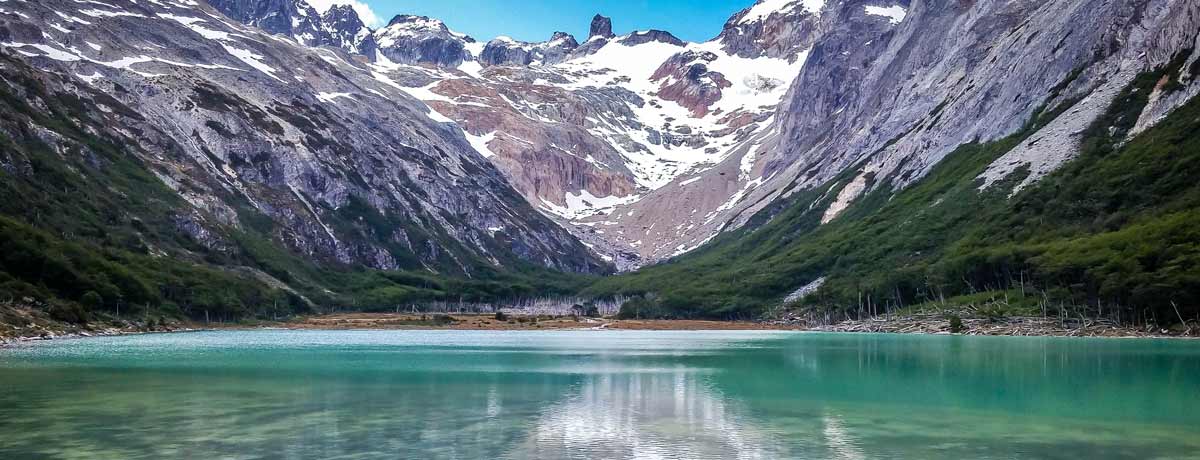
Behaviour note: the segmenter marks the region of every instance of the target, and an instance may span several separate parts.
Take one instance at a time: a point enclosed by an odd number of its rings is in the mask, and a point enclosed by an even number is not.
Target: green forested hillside
[[[1200,99],[1194,99],[1152,129],[1127,142],[1123,141],[1156,85],[1166,76],[1163,92],[1177,90],[1180,61],[1165,69],[1141,75],[1085,134],[1081,155],[1055,172],[1009,198],[1012,188],[1028,171],[1019,171],[1002,183],[979,192],[977,176],[991,163],[1063,111],[1069,104],[1042,111],[1021,131],[999,141],[961,146],[915,185],[895,193],[886,183],[862,197],[834,221],[820,226],[820,217],[836,193],[857,171],[852,170],[821,188],[796,194],[789,202],[765,211],[746,228],[725,234],[706,247],[672,261],[631,274],[601,280],[589,288],[591,295],[646,294],[628,306],[642,316],[753,317],[780,303],[788,293],[823,276],[826,283],[796,307],[844,312],[854,317],[865,302],[878,311],[925,304],[1003,296],[1012,308],[1078,315],[1102,315],[1128,321],[1178,322],[1180,317],[1194,320],[1200,311],[1200,133]],[[830,197],[810,209],[812,199]]]
[[[141,158],[150,157],[90,116],[97,110],[89,101],[50,87],[42,78],[60,78],[36,73],[17,60],[5,57],[0,64],[0,201],[0,304],[20,303],[40,306],[57,319],[76,323],[130,312],[145,317],[233,320],[339,308],[388,309],[428,301],[490,301],[575,290],[579,277],[524,265],[515,270],[497,270],[490,262],[458,255],[472,267],[473,277],[440,276],[422,270],[385,272],[311,261],[291,252],[276,240],[270,219],[246,203],[238,209],[241,227],[220,227],[222,247],[207,247],[181,231],[179,217],[190,213],[189,204],[153,174]],[[366,231],[362,226],[399,225],[353,203],[329,221],[347,234]],[[107,110],[122,110],[135,119],[141,116],[99,92],[88,96],[102,99]],[[44,139],[67,139],[68,151],[57,151]]]

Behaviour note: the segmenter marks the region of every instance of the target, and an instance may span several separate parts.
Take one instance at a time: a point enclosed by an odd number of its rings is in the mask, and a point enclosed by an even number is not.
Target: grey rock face
[[[375,31],[374,36],[380,54],[393,62],[405,64],[424,64],[450,68],[457,67],[465,61],[472,59],[471,53],[467,51],[466,45],[476,41],[470,37],[452,32],[442,21],[423,16],[399,15],[392,19],[386,27]]]
[[[589,40],[596,37],[607,38],[612,38],[615,36],[612,31],[612,19],[598,14],[593,17],[590,27]]]
[[[344,49],[356,54],[363,55],[373,60],[376,55],[377,47],[372,30],[364,23],[356,12],[349,5],[334,5],[320,17],[327,36],[326,41],[321,45]]]
[[[670,33],[662,30],[650,29],[652,30],[634,32],[622,39],[619,43],[629,46],[634,46],[646,43],[657,42],[671,44],[677,46],[684,46],[685,42],[679,39]]]
[[[291,36],[294,29],[293,20],[303,8],[310,8],[307,3],[299,2],[303,6],[298,9],[296,0],[208,0],[209,4],[231,18],[241,23],[257,27],[270,33]]]
[[[832,26],[832,21],[821,21],[821,13],[817,11],[809,11],[802,6],[801,2],[797,2],[784,9],[765,16],[749,16],[755,6],[748,7],[732,17],[726,22],[718,39],[728,52],[746,58],[765,56],[777,58],[795,59],[800,52],[812,46],[814,40],[822,35],[822,28]],[[894,3],[907,7],[908,1],[904,0]],[[756,5],[764,1],[760,0]]]
[[[549,41],[542,44],[541,49],[541,62],[545,64],[553,64],[565,61],[569,54],[580,45],[573,36],[567,33],[559,31],[554,33]]]
[[[531,264],[572,271],[602,272],[606,267],[571,235],[532,208],[489,161],[478,154],[456,126],[431,119],[429,107],[407,95],[396,81],[376,73],[375,67],[327,49],[313,49],[231,22],[216,9],[190,2],[111,0],[104,5],[66,0],[8,3],[4,8],[21,14],[0,15],[0,53],[28,64],[44,80],[55,82],[55,91],[80,99],[80,106],[91,107],[88,124],[102,136],[118,140],[189,206],[179,210],[176,227],[208,247],[222,247],[219,236],[231,228],[262,227],[273,241],[313,261],[387,269],[402,268],[471,275],[487,267],[513,267]],[[23,170],[23,161],[1,157],[4,169]],[[47,142],[65,149],[70,141],[47,136]],[[247,215],[263,215],[268,223],[245,220]],[[87,19],[62,27],[63,17]]]
[[[232,19],[247,25],[257,27],[270,33],[287,36],[307,46],[328,46],[342,49],[374,59],[376,46],[370,30],[352,8],[346,5],[333,6],[322,15],[304,0],[211,0],[209,4]]]
[[[857,177],[875,176],[874,187],[904,187],[918,180],[959,145],[997,139],[1017,131],[1040,108],[1066,104],[1064,113],[1031,137],[1031,141],[997,160],[979,180],[986,186],[1021,168],[1031,172],[1021,185],[1034,181],[1071,158],[1078,149],[1077,133],[1090,124],[1139,72],[1161,66],[1180,53],[1189,53],[1189,60],[1199,58],[1193,50],[1200,37],[1200,4],[1177,0],[1128,0],[1099,3],[1085,0],[1023,1],[954,1],[914,0],[902,21],[865,12],[876,3],[847,1],[828,6],[839,23],[817,41],[801,74],[793,84],[778,121],[779,136],[765,143],[754,163],[769,179],[742,199],[726,218],[735,227],[790,187],[813,188],[854,167]],[[1198,83],[1191,82],[1170,101],[1146,108],[1160,115],[1200,90]],[[825,216],[826,221],[869,189],[854,187],[839,196]]]
[[[504,37],[489,41],[478,58],[479,63],[484,66],[506,65],[513,66],[526,66],[534,64],[546,65],[559,63],[565,60],[573,50],[579,46],[573,36],[563,32],[556,32],[549,41],[534,43],[517,41]]]

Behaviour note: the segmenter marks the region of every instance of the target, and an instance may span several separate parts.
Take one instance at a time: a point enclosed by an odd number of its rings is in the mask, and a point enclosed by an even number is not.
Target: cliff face
[[[379,54],[393,63],[428,65],[438,67],[456,67],[464,62],[474,59],[467,47],[476,43],[472,38],[451,31],[442,21],[422,16],[400,15],[392,19],[387,26],[374,32],[374,38],[379,48]]]
[[[1032,137],[1032,141],[1000,159],[980,178],[985,187],[1015,171],[1031,171],[1017,187],[1025,187],[1078,152],[1078,136],[1139,72],[1161,66],[1177,56],[1194,63],[1200,17],[1195,2],[1161,0],[1105,2],[1065,1],[917,1],[884,6],[876,2],[839,1],[823,4],[806,62],[788,92],[768,133],[693,180],[710,189],[736,190],[730,202],[703,203],[696,213],[707,216],[696,235],[683,235],[681,247],[692,247],[721,229],[736,228],[775,201],[824,184],[851,169],[855,172],[824,219],[831,220],[863,193],[882,187],[901,188],[920,179],[956,147],[970,142],[993,140],[1015,132],[1040,109],[1063,107],[1066,113]],[[1150,103],[1139,119],[1145,126],[1200,91],[1193,80],[1184,89]],[[647,215],[670,211],[679,194],[669,192],[637,203]]]
[[[821,32],[768,128],[710,171],[679,184],[685,194],[689,187],[734,190],[731,201],[710,205],[699,192],[689,196],[702,204],[695,212],[723,234],[714,242],[672,261],[597,282],[589,291],[596,295],[653,293],[636,302],[638,310],[665,315],[729,318],[787,310],[818,323],[840,315],[851,318],[935,305],[965,305],[1006,315],[1091,316],[1119,321],[1182,322],[1200,312],[1195,293],[1200,292],[1196,224],[1200,219],[1200,97],[1200,4],[1188,1],[979,1],[914,1],[906,7],[869,2],[827,2],[820,11]],[[674,212],[688,197],[667,186],[634,204],[652,217]]]
[[[499,37],[488,42],[478,57],[479,63],[483,66],[527,66],[537,64],[554,64],[564,61],[579,45],[572,35],[562,32],[555,32],[548,41],[535,43],[517,41],[507,37]]]
[[[253,26],[272,34],[287,36],[306,46],[326,46],[344,49],[371,59],[375,59],[376,45],[372,32],[353,9],[346,5],[333,6],[325,12],[320,12],[303,0],[213,0],[207,3],[232,19],[247,25]]]
[[[33,109],[47,111],[38,98],[70,98],[81,112],[73,115],[90,130],[121,145],[186,204],[172,213],[180,231],[209,249],[234,248],[230,232],[251,226],[266,231],[274,242],[312,261],[385,269],[405,268],[471,276],[485,270],[534,265],[571,271],[593,272],[606,270],[574,237],[530,207],[489,161],[477,153],[455,125],[430,118],[430,108],[401,90],[399,84],[337,49],[308,47],[231,21],[215,9],[189,2],[139,2],[115,0],[107,6],[60,0],[5,4],[0,19],[0,52],[29,68],[21,74],[45,83],[47,95],[28,97]],[[30,140],[32,136],[64,156],[85,146],[32,115],[2,126],[8,139]],[[37,170],[14,166],[9,170],[24,180],[38,180]],[[19,94],[31,87],[10,74],[7,90]],[[28,158],[8,159],[11,165],[28,164]]]

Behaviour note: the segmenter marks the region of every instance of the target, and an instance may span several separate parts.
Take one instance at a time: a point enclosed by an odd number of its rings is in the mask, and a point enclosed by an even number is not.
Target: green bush
[[[80,302],[83,307],[93,311],[99,311],[104,305],[102,297],[96,291],[87,291],[81,298]]]
[[[965,331],[965,327],[961,317],[955,314],[948,314],[947,318],[949,322],[949,328],[951,333],[959,334]]]
[[[52,318],[64,322],[76,324],[86,324],[88,321],[88,313],[81,305],[72,302],[56,301],[52,301],[49,306],[48,312]]]

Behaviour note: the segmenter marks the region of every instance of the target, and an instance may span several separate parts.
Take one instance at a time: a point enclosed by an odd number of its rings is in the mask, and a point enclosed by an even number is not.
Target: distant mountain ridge
[[[521,42],[504,36],[483,42],[452,30],[440,19],[398,14],[386,27],[371,32],[376,51],[363,53],[355,46],[328,45],[363,57],[377,72],[387,75],[436,112],[460,124],[478,151],[487,156],[534,206],[559,220],[600,254],[627,269],[682,252],[681,239],[705,240],[716,227],[685,235],[684,227],[699,228],[716,207],[736,196],[737,186],[730,184],[704,192],[699,206],[673,202],[674,212],[650,215],[637,210],[638,202],[658,189],[675,190],[691,176],[731,156],[762,132],[816,36],[819,9],[809,4],[769,2],[749,7],[730,19],[722,33],[710,42],[691,45],[660,29],[616,35],[612,19],[597,14],[592,20],[588,39],[581,43],[562,31],[543,42]],[[263,8],[254,0],[213,4],[246,24],[266,23],[272,17],[305,11],[302,0],[293,8]],[[307,45],[307,36],[284,29],[279,33]],[[298,24],[315,15],[298,15],[292,21]]]

